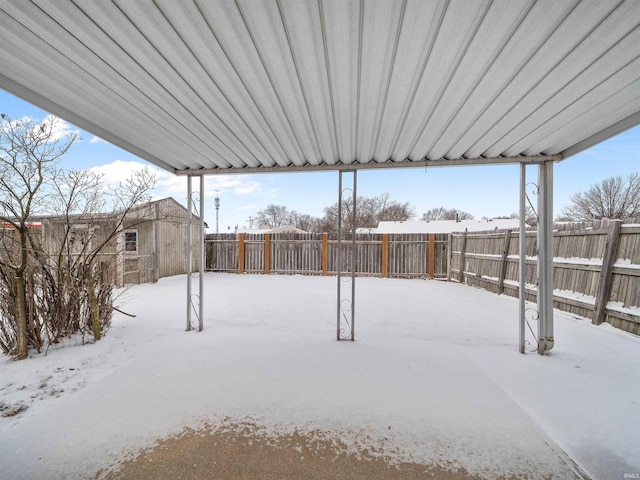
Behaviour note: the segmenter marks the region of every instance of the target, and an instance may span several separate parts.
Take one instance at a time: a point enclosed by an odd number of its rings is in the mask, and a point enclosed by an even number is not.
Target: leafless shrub
[[[62,171],[56,163],[79,138],[73,133],[60,136],[56,117],[47,117],[40,125],[28,120],[11,120],[3,115],[0,125],[0,273],[0,350],[7,355],[25,358],[30,347],[40,352],[46,344],[56,343],[63,337],[79,333],[98,340],[110,324],[114,306],[114,263],[117,255],[103,256],[106,250],[117,252],[124,223],[138,205],[148,200],[148,193],[155,184],[155,178],[148,169],[143,169],[118,186],[110,188],[104,184],[101,176],[89,171]]]

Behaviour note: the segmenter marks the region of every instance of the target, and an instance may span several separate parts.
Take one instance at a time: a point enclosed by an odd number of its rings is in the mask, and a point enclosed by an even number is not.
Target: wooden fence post
[[[592,324],[599,325],[605,321],[606,317],[606,307],[610,296],[613,265],[617,256],[618,244],[621,228],[621,220],[613,220],[610,224],[606,242],[602,265],[598,279],[596,294],[595,307],[594,316],[592,320]]]
[[[382,234],[381,268],[381,274],[382,278],[388,277],[388,254],[389,254],[388,250],[389,234]]]
[[[245,234],[241,232],[238,236],[238,272],[242,274],[245,270]]]
[[[324,232],[322,235],[322,274],[323,276],[327,276],[328,272],[328,233]]]
[[[264,274],[266,275],[270,274],[270,239],[271,235],[267,233],[264,236],[263,258],[264,268]]]
[[[504,282],[506,274],[507,264],[507,260],[509,252],[510,241],[511,237],[511,229],[508,229],[505,234],[502,252],[500,269],[498,283],[498,295],[502,294],[504,291]]]
[[[431,233],[428,236],[428,258],[427,273],[430,279],[435,278],[435,234]]]
[[[462,236],[462,242],[460,254],[460,265],[459,269],[458,276],[459,283],[464,283],[465,256],[467,239],[467,230],[465,229]]]
[[[452,234],[448,232],[447,239],[447,260],[446,277],[448,282],[452,281],[451,280],[451,273],[452,251]]]

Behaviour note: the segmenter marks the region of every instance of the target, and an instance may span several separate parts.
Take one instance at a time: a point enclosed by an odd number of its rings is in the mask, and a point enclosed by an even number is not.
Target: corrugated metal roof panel
[[[362,166],[499,162],[539,156],[574,153],[640,122],[640,10],[634,0],[562,1],[540,0],[427,1],[417,0],[289,0],[141,1],[0,0],[0,86],[162,167],[178,173],[264,171]]]

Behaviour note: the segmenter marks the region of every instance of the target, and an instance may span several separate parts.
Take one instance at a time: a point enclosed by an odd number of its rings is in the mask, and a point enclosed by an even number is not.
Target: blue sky
[[[518,210],[519,165],[498,166],[367,170],[358,172],[358,194],[368,196],[389,193],[394,200],[410,203],[415,206],[417,219],[424,212],[434,207],[456,208],[471,213],[477,218],[507,215]],[[206,181],[205,218],[210,227],[209,232],[215,231],[215,213],[213,201],[217,188],[221,203],[219,222],[221,232],[232,230],[236,225],[248,226],[250,218],[270,203],[286,205],[288,209],[316,216],[322,216],[324,207],[336,202],[338,193],[338,172],[323,172],[319,173],[305,173],[209,176]],[[573,157],[556,164],[554,170],[554,215],[558,214],[563,206],[567,205],[571,194],[584,190],[606,178],[640,171],[640,125]],[[98,139],[93,134],[80,130],[83,140],[74,146],[62,162],[63,167],[69,169],[95,169],[105,174],[105,179],[114,182],[124,179],[131,171],[150,164],[123,150]],[[46,112],[0,89],[0,112],[15,118],[29,117],[39,121],[46,116]],[[159,182],[153,193],[154,198],[172,197],[186,205],[187,180],[156,168]],[[528,181],[536,181],[536,167],[527,167]],[[350,175],[345,175],[345,180],[350,183]],[[76,130],[71,124],[65,127]]]

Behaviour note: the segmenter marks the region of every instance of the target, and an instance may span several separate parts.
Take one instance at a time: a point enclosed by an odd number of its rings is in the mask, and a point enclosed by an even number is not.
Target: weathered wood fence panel
[[[318,275],[337,274],[338,247],[337,234],[279,234],[261,235],[209,234],[206,239],[206,268],[211,271],[258,273],[281,273]],[[358,276],[420,277],[442,278],[446,277],[447,261],[447,234],[401,234],[388,235],[376,234],[357,234],[356,239],[356,255],[355,268]],[[342,272],[351,271],[351,239],[347,235],[342,242]]]
[[[263,273],[264,269],[264,236],[262,235],[250,234],[245,236],[244,249],[245,247],[245,267],[244,271],[247,273]]]
[[[554,307],[590,319],[596,324],[604,321],[630,332],[640,335],[640,228],[637,224],[623,225],[616,231],[612,221],[568,226],[554,232]],[[357,234],[356,239],[356,274],[361,276],[447,278],[498,293],[518,296],[518,231],[494,231],[487,232],[439,234]],[[257,235],[213,234],[206,238],[206,267],[209,271],[322,275],[337,274],[337,234],[320,234],[285,234]],[[527,301],[535,301],[537,286],[537,240],[535,231],[527,231],[525,244]],[[343,239],[343,273],[351,270],[351,238]]]
[[[427,239],[424,235],[410,234],[394,234],[389,236],[389,276],[393,277],[414,276],[427,276],[428,248]]]
[[[447,273],[447,252],[448,238],[446,234],[389,234],[388,275],[394,277],[418,277],[445,278]]]
[[[306,274],[322,274],[322,234],[275,234],[271,236],[271,261],[270,272],[275,273]]]
[[[619,226],[619,222],[599,223],[573,226],[576,230],[559,230],[554,232],[553,240],[554,258],[554,307],[590,319],[596,324],[606,321],[617,327],[636,334],[640,334],[640,316],[637,308],[640,304],[640,227],[634,224]],[[504,293],[514,296],[518,296],[518,231],[456,233],[451,235],[451,245],[449,279],[459,281],[497,293]],[[536,301],[537,240],[535,231],[526,232],[526,271],[527,300]]]
[[[207,270],[225,272],[234,271],[238,271],[239,266],[238,259],[238,240],[236,234],[217,234],[213,235],[207,235],[206,240],[205,249],[206,261],[205,265]]]
[[[611,289],[606,310],[606,316],[605,321],[618,328],[640,335],[640,319],[635,312],[629,312],[631,306],[640,306],[640,226],[633,224],[628,226],[623,224],[620,231],[617,251],[612,270]]]
[[[554,307],[590,319],[596,324],[604,321],[630,332],[640,335],[640,228],[637,224],[623,225],[616,232],[613,221],[569,226],[554,232]],[[439,234],[357,234],[356,239],[356,274],[361,276],[446,278],[499,293],[518,296],[518,231],[494,231],[487,232]],[[206,267],[209,271],[322,275],[332,275],[337,273],[337,234],[287,234],[255,235],[213,234],[206,238]],[[537,286],[537,240],[535,231],[527,231],[525,244],[527,301],[535,301]],[[343,273],[351,270],[351,238],[343,239]]]

